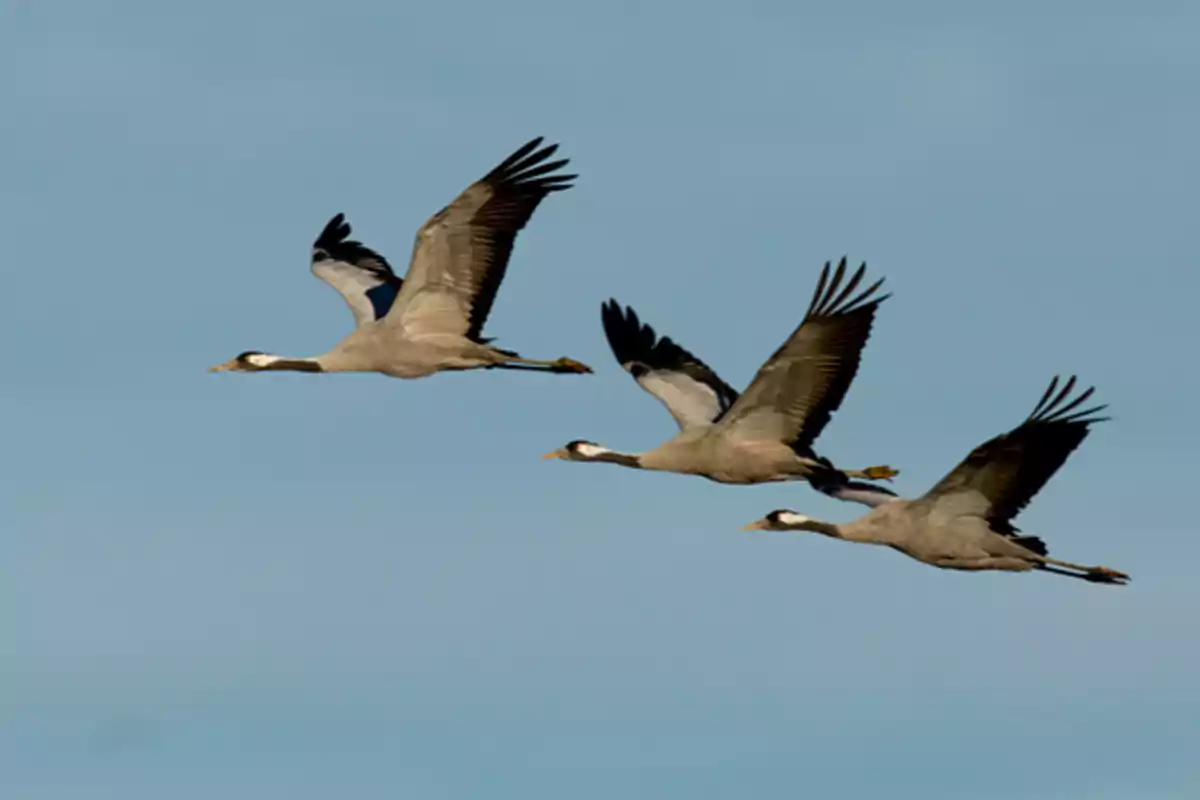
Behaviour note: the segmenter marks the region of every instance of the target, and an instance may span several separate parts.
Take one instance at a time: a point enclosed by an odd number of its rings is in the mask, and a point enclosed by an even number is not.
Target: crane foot
[[[563,373],[573,373],[586,374],[594,372],[588,365],[570,358],[562,357],[552,363],[552,371]]]
[[[862,471],[865,477],[874,480],[890,480],[899,474],[898,471],[888,466],[870,466]]]

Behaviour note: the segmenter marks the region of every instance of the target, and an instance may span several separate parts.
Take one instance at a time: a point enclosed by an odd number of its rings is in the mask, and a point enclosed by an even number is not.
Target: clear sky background
[[[1200,716],[1196,510],[1196,188],[1200,173],[1200,12],[1194,3],[959,3],[637,2],[41,2],[10,0],[0,12],[0,230],[3,246],[0,490],[0,780],[13,800],[273,798],[857,798],[1105,800],[1191,798],[1200,790]],[[942,573],[887,551],[794,534],[741,534],[738,527],[781,505],[840,522],[859,513],[799,484],[751,488],[537,458],[574,437],[638,451],[668,438],[674,422],[613,363],[599,324],[599,303],[614,295],[742,386],[803,314],[822,263],[847,253],[892,287],[856,384],[818,446],[843,465],[895,464],[900,492],[920,494],[979,442],[1021,421],[1054,373],[1078,372],[1113,412],[1018,521],[1061,557],[1130,571],[1127,589],[1042,576]],[[404,268],[416,226],[516,147],[537,134],[558,142],[581,176],[575,189],[544,202],[521,239],[486,330],[531,357],[574,356],[598,368],[588,378],[474,372],[406,382],[376,376],[208,375],[204,369],[249,348],[299,356],[324,352],[353,324],[340,298],[308,273],[309,244],[331,215],[344,210],[361,238]]]

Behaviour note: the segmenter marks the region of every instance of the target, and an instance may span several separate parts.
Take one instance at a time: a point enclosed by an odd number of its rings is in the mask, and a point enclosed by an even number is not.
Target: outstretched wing
[[[337,290],[343,297],[354,315],[357,326],[380,319],[387,314],[399,292],[403,283],[382,255],[349,238],[352,228],[340,212],[331,219],[313,244],[311,270],[319,278]]]
[[[506,271],[514,240],[546,195],[569,188],[576,175],[554,172],[568,163],[567,159],[546,162],[559,145],[552,145],[539,149],[541,136],[523,146],[461,193],[451,204],[431,217],[417,233],[412,259],[403,288],[385,322],[400,325],[411,335],[444,333],[460,335],[479,341],[481,332]]]
[[[1072,400],[1068,399],[1077,381],[1072,375],[1061,388],[1056,375],[1029,417],[1019,426],[980,445],[918,501],[924,503],[953,503],[957,513],[985,517],[995,532],[1011,535],[1017,532],[1011,523],[1086,437],[1092,424],[1109,418],[1093,416],[1108,406],[1102,405],[1076,410],[1092,396],[1094,387],[1082,392]]]
[[[634,309],[627,307],[623,310],[615,299],[610,299],[602,308],[602,320],[606,336],[616,359],[641,387],[655,397],[666,407],[681,429],[710,425],[738,399],[738,393],[727,384],[706,364],[668,337],[659,337],[651,326],[640,321]]]
[[[724,435],[747,439],[780,441],[790,444],[799,451],[807,451],[841,404],[855,375],[879,305],[891,295],[875,296],[883,279],[856,293],[865,273],[865,263],[846,281],[846,261],[844,257],[831,276],[831,264],[826,263],[809,307],[801,324],[761,368],[738,400],[718,422]]]

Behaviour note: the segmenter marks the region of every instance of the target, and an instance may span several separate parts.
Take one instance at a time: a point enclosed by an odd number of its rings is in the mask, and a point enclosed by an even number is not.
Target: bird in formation
[[[805,479],[816,488],[841,499],[854,500],[861,491],[892,495],[891,491],[852,479],[890,479],[899,473],[886,465],[843,471],[813,451],[814,442],[840,406],[854,378],[878,308],[889,295],[877,295],[882,279],[860,290],[867,266],[863,264],[849,276],[844,257],[835,269],[826,263],[803,321],[761,367],[743,394],[739,394],[705,363],[668,337],[658,337],[652,326],[642,323],[635,311],[610,299],[602,308],[602,322],[615,358],[640,386],[666,406],[681,431],[659,447],[640,453],[622,453],[585,440],[575,440],[543,457],[580,462],[610,463],[635,468],[696,475],[727,484],[750,484]]]
[[[916,560],[944,569],[975,571],[1027,571],[1036,569],[1099,583],[1123,584],[1130,576],[1108,567],[1082,565],[1050,558],[1043,539],[1024,534],[1011,523],[1089,434],[1092,425],[1109,418],[1096,416],[1106,405],[1076,410],[1093,395],[1094,386],[1069,399],[1077,379],[1072,375],[1060,389],[1055,377],[1030,415],[1020,425],[981,444],[925,494],[915,499],[878,498],[874,509],[853,522],[837,524],[820,521],[787,509],[778,509],[743,529],[809,531],[845,541],[888,546]]]
[[[1125,584],[1130,576],[1108,567],[1082,565],[1050,558],[1042,538],[1021,533],[1011,522],[1089,434],[1105,405],[1078,410],[1093,394],[1093,387],[1071,398],[1077,379],[1053,380],[1030,415],[1019,426],[980,445],[922,497],[907,499],[872,481],[890,480],[899,473],[888,465],[844,470],[814,451],[814,442],[841,405],[855,377],[879,307],[891,295],[878,293],[882,278],[862,289],[866,264],[849,273],[845,257],[835,267],[826,262],[803,320],[739,394],[699,358],[640,319],[634,309],[611,299],[600,309],[603,329],[617,363],[666,408],[680,428],[676,436],[648,451],[626,454],[580,438],[543,456],[568,461],[609,463],[632,468],[697,475],[722,483],[743,485],[803,479],[819,492],[872,509],[848,524],[823,522],[782,508],[747,526],[745,530],[808,531],[841,540],[887,546],[934,567],[970,571],[1046,571],[1096,583]],[[411,380],[447,370],[512,369],[559,373],[592,373],[591,367],[573,359],[535,360],[495,346],[481,333],[508,265],[515,240],[545,196],[570,188],[576,175],[559,172],[569,159],[549,160],[558,148],[539,137],[524,144],[419,228],[406,276],[398,278],[384,256],[355,240],[343,214],[334,215],[313,244],[311,271],[341,294],[355,318],[356,329],[323,355],[293,358],[249,350],[210,371],[374,372]]]
[[[341,293],[354,316],[357,328],[325,354],[313,357],[286,357],[247,350],[210,371],[376,372],[399,378],[421,378],[441,371],[479,369],[515,369],[562,373],[590,373],[592,368],[574,359],[534,360],[495,346],[481,332],[506,271],[514,240],[546,195],[570,188],[576,175],[556,172],[570,160],[547,161],[559,146],[540,147],[540,137],[525,144],[432,217],[418,230],[407,275],[401,280],[381,254],[350,238],[351,227],[341,213],[331,219],[313,245],[311,272]]]

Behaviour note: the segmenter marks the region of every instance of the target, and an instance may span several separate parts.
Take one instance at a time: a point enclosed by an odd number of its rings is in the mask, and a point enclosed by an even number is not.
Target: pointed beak
[[[567,457],[564,449],[558,449],[545,454],[540,457],[542,460],[555,459],[564,459]]]
[[[741,531],[752,531],[767,530],[768,528],[765,519],[759,519],[741,528]]]
[[[226,371],[230,371],[234,369],[233,362],[231,361],[208,368],[208,372],[212,373]]]

